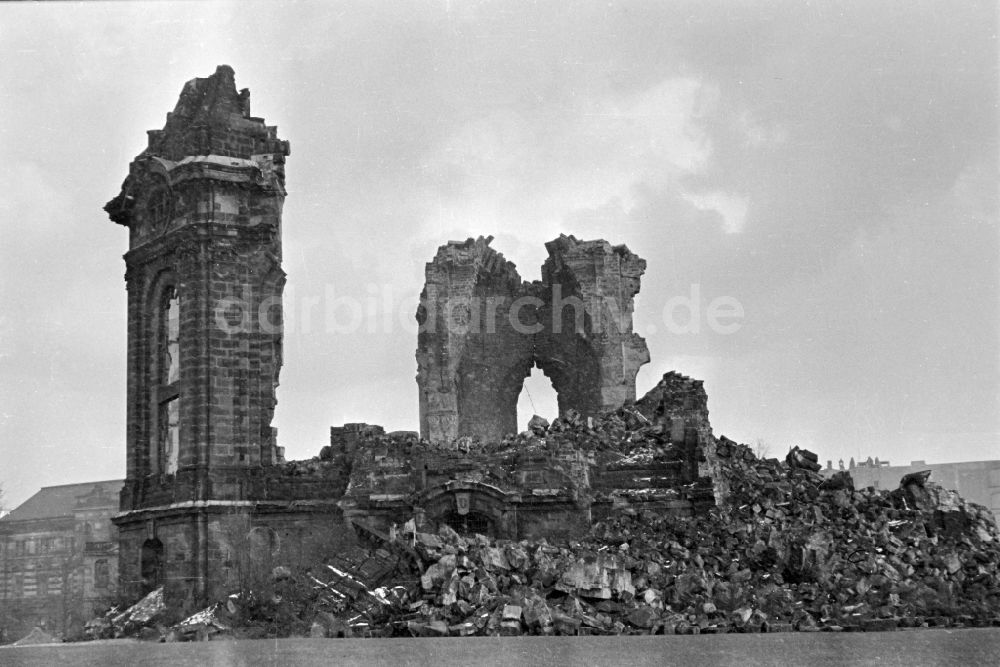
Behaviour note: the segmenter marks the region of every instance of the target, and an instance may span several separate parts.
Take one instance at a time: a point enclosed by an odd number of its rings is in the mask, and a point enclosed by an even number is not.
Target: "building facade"
[[[0,520],[0,632],[10,640],[16,639],[37,626],[55,635],[66,637],[74,636],[102,605],[109,603],[117,592],[118,534],[110,519],[117,513],[122,480],[45,487]]]

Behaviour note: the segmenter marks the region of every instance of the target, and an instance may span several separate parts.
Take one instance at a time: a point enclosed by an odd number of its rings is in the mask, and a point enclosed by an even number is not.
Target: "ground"
[[[755,635],[604,637],[555,637],[333,640],[303,639],[207,642],[178,644],[154,644],[123,640],[15,648],[0,646],[0,664],[25,666],[139,664],[147,667],[213,665],[363,664],[382,665],[573,665],[579,667],[608,664],[647,665],[682,664],[688,667],[707,665],[821,665],[990,665],[1000,663],[1000,628],[984,629],[924,630],[881,633],[791,633]]]

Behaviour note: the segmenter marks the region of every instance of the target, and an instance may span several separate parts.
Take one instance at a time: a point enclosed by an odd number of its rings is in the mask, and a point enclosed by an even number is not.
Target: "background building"
[[[118,511],[118,498],[123,482],[119,480],[45,487],[0,520],[0,635],[9,640],[16,639],[36,625],[55,635],[72,636],[93,615],[95,607],[107,602],[116,592],[118,550],[116,530],[109,519]]]
[[[856,464],[853,460],[846,464],[842,461],[836,466],[829,460],[823,474],[830,475],[839,468],[848,470],[857,488],[872,487],[891,490],[897,488],[902,477],[910,473],[926,470],[932,470],[931,480],[946,488],[958,492],[965,500],[980,504],[992,510],[1000,524],[1000,460],[941,463],[928,463],[922,460],[911,461],[909,465],[892,465],[887,461],[869,458]]]

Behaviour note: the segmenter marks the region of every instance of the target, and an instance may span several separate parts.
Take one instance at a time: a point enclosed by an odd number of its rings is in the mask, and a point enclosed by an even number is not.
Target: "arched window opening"
[[[159,386],[157,412],[157,438],[159,470],[168,474],[174,474],[178,469],[180,442],[179,401],[180,358],[179,350],[180,330],[180,299],[175,287],[169,286],[164,290],[159,313],[158,364]]]
[[[179,380],[179,341],[180,319],[180,301],[175,288],[171,287],[165,291],[163,305],[161,359],[161,384],[170,385]]]
[[[548,377],[536,366],[531,369],[531,374],[525,380],[517,404],[517,422],[519,430],[525,430],[530,419],[536,414],[546,419],[551,423],[559,414],[557,393]]]

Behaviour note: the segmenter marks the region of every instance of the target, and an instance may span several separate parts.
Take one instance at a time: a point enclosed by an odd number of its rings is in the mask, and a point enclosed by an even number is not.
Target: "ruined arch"
[[[535,363],[552,383],[557,394],[559,414],[564,414],[568,409],[573,409],[585,415],[598,414],[602,409],[600,389],[601,371],[599,354],[583,337],[575,334],[557,338],[549,337],[544,341],[542,349],[537,355]]]
[[[495,439],[495,434],[517,433],[517,402],[525,379],[530,373],[534,363],[529,353],[520,352],[516,358],[505,364],[498,362],[490,364],[479,361],[471,354],[467,354],[459,366],[456,387],[458,414],[458,432],[485,441]]]
[[[632,307],[646,263],[623,246],[612,246],[605,241],[579,241],[571,236],[562,236],[546,244],[549,256],[542,268],[542,281],[524,283],[512,263],[490,247],[492,236],[441,245],[433,261],[426,265],[426,281],[417,314],[419,324],[417,358],[422,438],[434,441],[451,441],[464,435],[494,442],[517,429],[517,398],[532,367],[538,366],[552,383],[557,393],[560,413],[573,409],[584,415],[596,415],[635,399],[635,377],[639,367],[650,360],[644,340],[632,331]]]

